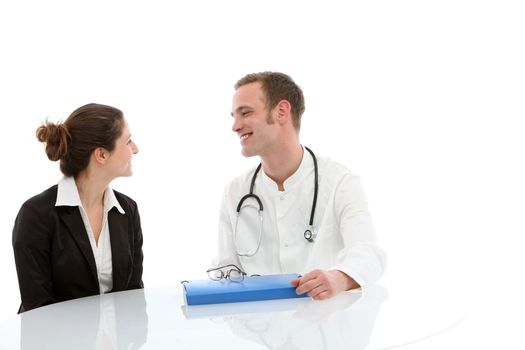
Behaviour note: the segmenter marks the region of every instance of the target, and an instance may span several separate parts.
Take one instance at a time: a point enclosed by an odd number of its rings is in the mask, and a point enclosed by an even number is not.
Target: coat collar
[[[61,207],[57,207],[57,213],[81,252],[90,268],[92,275],[98,287],[98,277],[96,265],[93,253],[81,215],[78,207],[66,206]]]
[[[112,255],[113,291],[116,291],[125,289],[129,281],[132,269],[132,246],[131,248],[128,234],[129,232],[129,216],[121,214],[119,211],[114,208],[108,212],[108,220],[110,235]]]

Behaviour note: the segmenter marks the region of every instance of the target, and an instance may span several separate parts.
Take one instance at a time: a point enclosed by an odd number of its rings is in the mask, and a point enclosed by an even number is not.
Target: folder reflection
[[[181,309],[186,319],[208,318],[249,314],[253,314],[273,312],[294,311],[307,303],[311,302],[311,298],[297,298],[293,299],[287,299],[271,300],[244,302],[201,305],[182,305]]]

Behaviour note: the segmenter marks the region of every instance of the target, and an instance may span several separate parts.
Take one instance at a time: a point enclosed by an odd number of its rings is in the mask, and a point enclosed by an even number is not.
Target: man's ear
[[[277,120],[279,124],[283,124],[289,121],[291,117],[291,105],[289,101],[285,100],[281,100],[277,105]]]
[[[104,164],[106,162],[109,157],[109,152],[105,149],[102,147],[97,147],[99,148],[94,149],[92,153],[92,156],[96,162],[100,164]]]

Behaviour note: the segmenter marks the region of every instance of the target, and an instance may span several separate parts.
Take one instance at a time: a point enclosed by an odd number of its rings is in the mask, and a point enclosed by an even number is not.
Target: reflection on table
[[[146,342],[148,330],[148,320],[144,290],[138,290],[133,293],[113,293],[56,304],[41,308],[21,314],[21,326],[20,349],[25,350],[46,348],[43,344],[53,344],[54,349],[139,349]]]
[[[378,286],[371,287],[364,292],[347,292],[325,301],[315,301],[307,298],[190,306],[184,304],[181,285],[167,287],[121,292],[78,299],[46,306],[26,312],[0,324],[0,349],[72,349],[76,350],[91,349],[226,349],[364,349],[369,342],[380,307],[387,296],[385,288]]]
[[[203,317],[208,317],[216,323],[225,322],[236,336],[260,344],[269,349],[364,349],[368,344],[381,303],[386,299],[387,293],[385,288],[378,286],[368,288],[365,293],[359,292],[352,292],[342,293],[330,299],[322,301],[315,301],[308,299],[276,300],[272,301],[214,305],[204,306],[184,306],[183,310],[188,318]]]

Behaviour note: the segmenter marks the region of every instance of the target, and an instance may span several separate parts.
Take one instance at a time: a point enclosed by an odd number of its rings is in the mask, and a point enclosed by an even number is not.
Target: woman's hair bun
[[[36,132],[36,136],[39,141],[45,143],[46,145],[45,151],[49,159],[53,161],[57,161],[63,158],[67,153],[70,140],[70,136],[66,125],[62,123],[55,124],[46,120],[41,126],[37,128]]]

